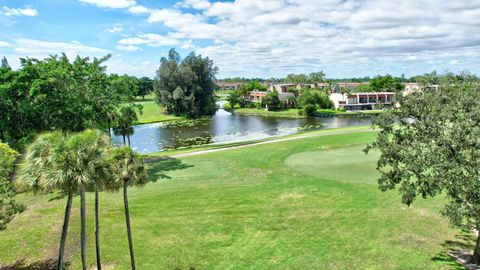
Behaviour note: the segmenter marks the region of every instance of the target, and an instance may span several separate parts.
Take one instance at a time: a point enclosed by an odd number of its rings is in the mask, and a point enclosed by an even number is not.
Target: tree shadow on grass
[[[190,168],[195,166],[183,163],[179,159],[168,157],[163,157],[149,163],[148,170],[150,177],[150,182],[156,182],[160,179],[171,179],[171,177],[165,174],[165,172],[185,169]]]
[[[10,265],[2,266],[0,266],[0,270],[53,270],[57,269],[57,260],[55,259],[48,259],[43,261],[39,261],[28,264],[25,262],[25,258]],[[71,269],[69,268],[69,264],[67,261],[64,265],[64,269]]]
[[[455,240],[447,240],[441,245],[447,250],[437,254],[437,255],[432,258],[433,261],[440,262],[447,265],[453,269],[463,270],[464,269],[479,269],[476,265],[471,264],[473,257],[472,255],[474,247],[475,240],[473,236],[470,232],[464,230],[459,234],[455,235]]]

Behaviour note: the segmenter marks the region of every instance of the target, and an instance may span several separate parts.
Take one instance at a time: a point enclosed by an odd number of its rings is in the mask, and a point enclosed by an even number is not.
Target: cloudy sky
[[[431,0],[380,1],[356,0],[246,0],[224,1],[194,0],[27,0],[0,0],[0,56],[5,55],[14,68],[19,66],[18,58],[27,56],[41,58],[62,52],[68,55],[101,56],[111,53],[113,57],[108,63],[108,71],[139,76],[153,76],[161,58],[172,46],[183,55],[193,51],[211,58],[219,68],[218,78],[237,76],[254,77],[282,77],[289,73],[306,73],[322,70],[331,78],[372,76],[379,74],[404,75],[409,76],[434,70],[443,71],[447,69],[453,71],[467,70],[480,74],[480,0],[455,1]]]

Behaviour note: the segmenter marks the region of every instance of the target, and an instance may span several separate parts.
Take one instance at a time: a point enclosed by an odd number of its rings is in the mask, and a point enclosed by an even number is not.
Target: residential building
[[[329,97],[334,105],[335,109],[343,109],[347,111],[370,110],[380,109],[387,108],[391,108],[393,104],[393,99],[396,93],[390,92],[371,92],[367,93],[356,93],[350,94],[342,93],[332,93]]]
[[[216,83],[222,91],[223,90],[236,90],[244,83],[240,82],[229,82],[217,81]]]

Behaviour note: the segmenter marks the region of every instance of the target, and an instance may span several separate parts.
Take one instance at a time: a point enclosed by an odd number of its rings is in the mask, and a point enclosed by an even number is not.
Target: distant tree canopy
[[[255,90],[266,91],[267,89],[267,87],[261,84],[257,81],[251,81],[244,83],[241,87],[244,89],[242,90],[248,91],[246,92]]]
[[[320,72],[312,72],[308,75],[304,74],[290,74],[285,78],[282,80],[286,83],[295,83],[293,84],[302,83],[314,83],[323,82],[325,79],[325,75],[323,71],[318,71]]]
[[[143,100],[145,97],[145,96],[153,92],[153,80],[147,77],[143,77],[139,79],[138,80],[138,90],[136,94],[134,95],[138,96],[142,96]]]
[[[17,71],[5,67],[0,69],[0,120],[0,139],[17,148],[22,145],[38,132],[54,130],[78,131],[91,127],[106,127],[108,120],[108,113],[118,104],[132,101],[137,86],[135,77],[112,75],[107,75],[103,63],[108,60],[110,56],[99,59],[93,59],[77,57],[72,62],[63,54],[59,56],[53,56],[44,60],[30,59],[32,58],[21,59],[21,66]]]
[[[390,75],[385,75],[387,76],[378,76],[370,80],[369,88],[371,92],[386,92],[391,91],[396,92],[400,91],[404,89],[404,86],[398,78],[395,78]]]
[[[215,111],[215,104],[213,92],[214,86],[215,75],[218,69],[209,58],[204,58],[200,55],[197,55],[193,52],[182,60],[177,52],[173,48],[168,53],[168,58],[162,58],[160,67],[157,71],[154,83],[154,88],[157,103],[165,106],[167,112],[173,114],[185,114],[192,117],[198,117],[204,115],[212,115]]]

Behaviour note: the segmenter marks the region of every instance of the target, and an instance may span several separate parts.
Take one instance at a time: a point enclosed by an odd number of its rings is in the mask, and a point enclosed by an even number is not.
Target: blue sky
[[[441,72],[447,69],[456,72],[463,70],[480,73],[480,1],[433,1],[411,0],[396,1],[314,0],[247,0],[225,1],[191,0],[163,1],[125,0],[0,0],[0,55],[5,55],[15,69],[19,64],[19,57],[31,57],[42,58],[63,52],[72,57],[76,55],[100,57],[109,53],[113,56],[107,65],[110,72],[140,76],[153,76],[161,58],[172,46],[183,55],[193,51],[211,58],[219,68],[218,78],[235,76],[256,77],[282,77],[290,73],[306,73],[322,70],[331,78],[373,76],[379,74],[404,75],[409,76],[436,70]]]

